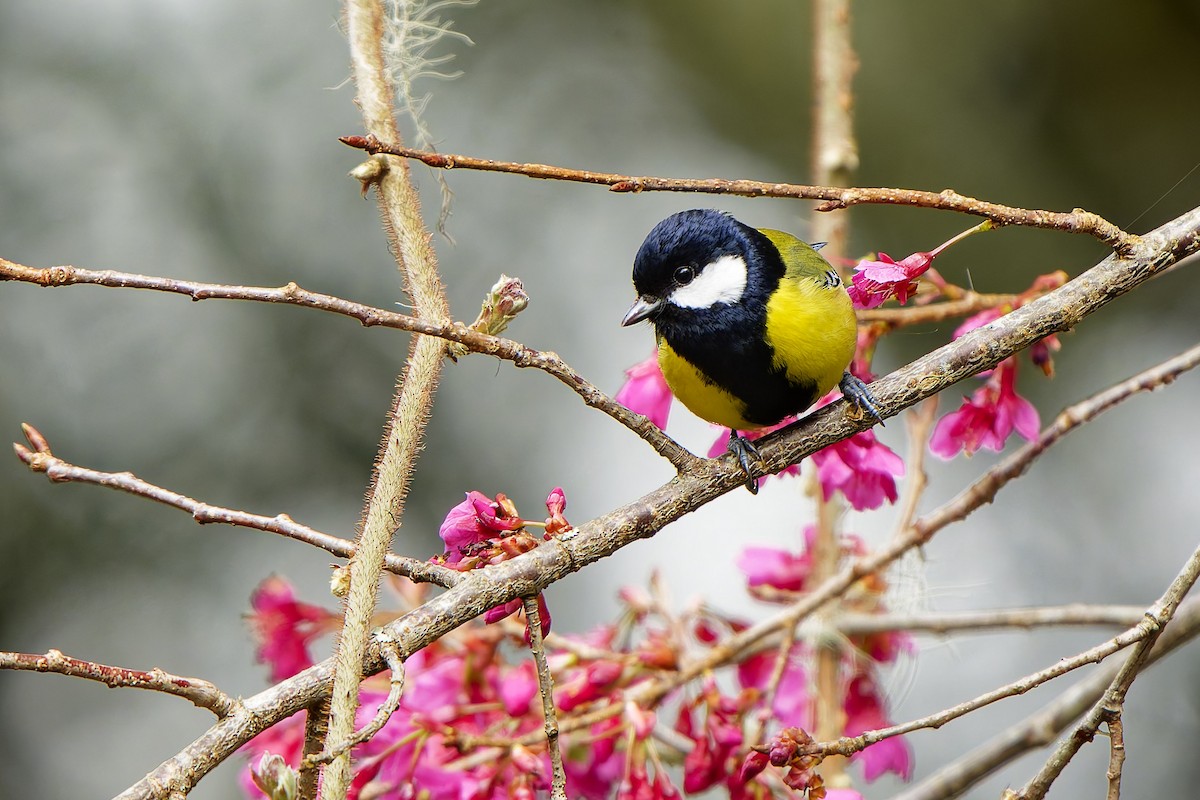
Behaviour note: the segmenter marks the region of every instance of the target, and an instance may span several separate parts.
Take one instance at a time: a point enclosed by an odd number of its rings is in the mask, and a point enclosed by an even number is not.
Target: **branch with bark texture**
[[[356,319],[365,327],[385,327],[439,338],[463,346],[472,352],[509,361],[519,368],[533,368],[547,373],[578,394],[585,404],[603,412],[636,434],[679,470],[700,460],[664,433],[646,418],[625,408],[585,379],[554,352],[536,350],[513,340],[476,331],[459,322],[430,320],[375,307],[304,289],[292,282],[278,288],[207,283],[108,270],[92,270],[66,265],[37,268],[16,263],[0,257],[0,281],[19,281],[45,287],[92,285],[114,288],[134,288],[183,295],[194,300],[223,299],[285,304],[326,311]]]
[[[104,472],[75,465],[54,455],[46,438],[31,425],[23,424],[22,428],[30,447],[14,442],[14,449],[19,459],[33,471],[45,474],[50,481],[57,483],[84,483],[102,486],[164,504],[188,512],[198,524],[224,524],[275,533],[312,545],[339,557],[350,558],[355,550],[355,544],[349,540],[325,533],[296,522],[285,513],[272,517],[211,505],[145,481],[130,472]],[[452,585],[461,578],[461,573],[421,560],[388,553],[385,557],[385,569],[418,582],[430,582],[444,587]]]
[[[607,186],[611,191],[621,193],[658,191],[818,200],[824,201],[814,210],[826,212],[863,204],[887,204],[947,210],[991,220],[998,225],[1013,225],[1056,230],[1093,236],[1121,254],[1132,254],[1140,247],[1139,237],[1124,231],[1096,214],[1079,209],[1068,212],[1024,209],[983,201],[946,189],[939,192],[877,187],[844,188],[737,179],[682,179],[618,174],[531,163],[521,163],[426,151],[382,141],[375,136],[340,136],[344,144],[374,154],[385,154],[420,161],[431,167],[443,169],[469,169],[523,175],[532,178],[568,181]]]
[[[404,654],[415,652],[466,621],[514,598],[527,596],[637,540],[652,536],[672,521],[743,485],[745,476],[731,457],[700,462],[640,499],[582,525],[573,537],[553,540],[515,559],[469,573],[460,583],[386,626],[386,630]],[[871,385],[882,413],[890,417],[962,379],[982,371],[1053,332],[1065,330],[1200,248],[1200,209],[1195,209],[1143,237],[1129,256],[1112,255],[1063,286],[903,367]],[[313,703],[328,692],[331,664],[325,661],[244,701],[246,710],[229,716],[121,795],[126,799],[160,797],[172,790],[184,791],[256,734]],[[798,618],[929,538],[934,530],[991,498],[1004,476],[978,488],[940,514],[917,521],[910,536],[852,564],[818,589],[796,614]],[[785,430],[764,438],[760,450],[773,472],[868,426],[868,421],[849,416],[843,403],[833,403]],[[731,647],[751,644],[770,632],[758,624],[735,637]],[[383,659],[375,649],[368,650],[366,668],[371,674],[383,668]],[[1028,464],[1013,466],[1011,479]],[[689,664],[688,676],[704,667]]]
[[[99,682],[111,688],[131,688],[155,691],[184,698],[200,708],[210,711],[220,719],[226,717],[238,707],[238,701],[221,691],[209,681],[174,675],[156,667],[148,671],[112,666],[70,657],[53,648],[44,654],[35,654],[12,652],[0,652],[0,670],[32,671],[57,674]]]
[[[919,783],[901,792],[892,800],[939,800],[960,795],[999,768],[1032,749],[1045,746],[1100,698],[1122,667],[1122,663],[1116,662],[1099,666],[1096,672],[1071,687],[1040,710],[1006,730],[985,744],[937,770]],[[1151,650],[1149,664],[1153,663],[1194,639],[1200,632],[1200,601],[1188,601],[1179,609],[1173,622]]]

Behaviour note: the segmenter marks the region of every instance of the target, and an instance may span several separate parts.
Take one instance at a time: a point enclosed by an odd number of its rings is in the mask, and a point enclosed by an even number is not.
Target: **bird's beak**
[[[649,317],[659,310],[664,303],[664,299],[647,296],[641,296],[634,303],[621,321],[621,326],[628,326],[641,321]]]

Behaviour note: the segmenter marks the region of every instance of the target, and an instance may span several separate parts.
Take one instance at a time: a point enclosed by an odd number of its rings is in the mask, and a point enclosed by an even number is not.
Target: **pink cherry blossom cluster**
[[[718,786],[737,799],[779,796],[785,786],[807,791],[809,797],[854,800],[858,793],[826,789],[814,769],[820,758],[797,753],[813,723],[806,644],[793,644],[780,678],[771,685],[777,649],[741,654],[731,683],[708,673],[699,683],[657,692],[654,687],[703,651],[721,646],[725,638],[750,624],[703,607],[680,613],[669,610],[657,580],[650,591],[627,586],[620,594],[623,610],[617,621],[581,637],[549,639],[547,653],[554,678],[568,795],[592,800],[653,800],[697,794]],[[475,622],[410,656],[405,663],[405,689],[400,707],[379,733],[354,751],[354,779],[349,797],[388,800],[531,800],[548,789],[550,777],[538,684],[532,662],[511,645],[515,628]],[[254,592],[252,621],[260,658],[278,681],[312,665],[311,645],[317,636],[337,630],[338,614],[300,601],[284,579],[271,576]],[[472,492],[448,513],[441,532],[447,550],[435,559],[458,568],[481,566],[514,550],[503,545],[527,526],[508,498]],[[888,724],[874,671],[912,647],[902,634],[877,634],[856,639],[844,666],[846,735]],[[812,530],[800,554],[749,547],[739,562],[752,591],[766,587],[792,594],[808,588]],[[268,752],[297,767],[302,752],[304,720],[298,715],[259,735],[243,749],[253,766]],[[912,758],[902,741],[889,738],[856,755],[869,781],[888,771],[908,777]],[[358,725],[366,725],[388,694],[387,674],[363,681]],[[557,488],[548,499],[547,536],[571,529],[563,516],[566,496]],[[858,602],[879,609],[884,583],[871,577],[855,592]],[[424,600],[424,588],[396,578],[402,604],[410,608]],[[677,707],[670,737],[652,736],[669,707]],[[241,781],[250,797],[262,797],[251,765]],[[844,556],[862,554],[861,541],[844,539]],[[571,718],[588,713],[591,723],[574,729]],[[750,741],[751,730],[765,734],[766,741]]]

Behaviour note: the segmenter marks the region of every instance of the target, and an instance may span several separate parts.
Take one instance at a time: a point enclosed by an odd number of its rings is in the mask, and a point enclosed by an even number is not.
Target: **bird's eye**
[[[689,284],[695,279],[695,268],[689,265],[685,265],[676,268],[673,274],[673,280],[677,285],[682,286]]]

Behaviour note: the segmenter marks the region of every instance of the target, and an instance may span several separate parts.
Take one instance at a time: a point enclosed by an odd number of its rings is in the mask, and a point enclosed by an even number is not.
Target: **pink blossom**
[[[545,522],[546,526],[545,530],[547,539],[571,530],[573,526],[567,521],[563,513],[565,511],[566,503],[565,493],[561,487],[555,487],[547,497],[546,504],[548,516]]]
[[[804,590],[806,582],[812,570],[812,558],[808,551],[796,554],[783,550],[764,547],[746,547],[737,561],[737,567],[747,576],[749,588],[768,586],[779,590],[799,592]]]
[[[846,718],[845,735],[853,737],[866,731],[887,727],[891,724],[885,714],[879,692],[872,679],[866,674],[860,673],[852,679],[847,689],[844,707]],[[905,741],[899,737],[892,737],[869,746],[852,758],[862,761],[866,781],[873,781],[886,772],[892,772],[904,780],[909,780],[912,770],[912,755]]]
[[[660,429],[664,429],[667,423],[672,397],[671,391],[662,373],[656,354],[626,370],[627,380],[617,393],[614,399],[636,413],[643,414]]]
[[[499,678],[497,692],[504,707],[505,713],[512,717],[518,717],[522,716],[530,711],[533,699],[538,695],[539,688],[532,663],[526,661],[514,668],[508,670]]]
[[[477,505],[489,506],[493,502],[479,491],[471,491],[466,494],[466,499],[451,509],[447,514],[439,529],[439,535],[449,552],[454,552],[488,540],[495,534],[494,530],[486,526],[476,510]]]
[[[589,662],[586,667],[576,671],[572,677],[560,685],[555,692],[554,698],[559,711],[568,712],[579,706],[605,696],[623,674],[623,667],[620,663],[604,661]]]
[[[897,262],[881,251],[877,260],[862,260],[855,268],[848,291],[856,307],[864,309],[875,308],[893,296],[903,305],[917,289],[916,278],[927,271],[936,253],[917,252]]]
[[[896,478],[904,476],[905,468],[902,459],[892,450],[877,440],[873,430],[868,429],[816,452],[812,456],[822,488],[824,499],[828,501],[839,490],[854,509],[860,510],[873,509],[883,504],[884,500],[895,502],[897,498]]]
[[[971,455],[982,447],[998,452],[1003,449],[1009,436],[1015,431],[1027,440],[1034,440],[1041,426],[1036,407],[1015,392],[1015,360],[1008,359],[999,365],[987,382],[964,401],[960,409],[946,415],[937,423],[930,440],[930,450],[943,459],[951,459],[961,451]]]
[[[253,610],[250,619],[258,641],[257,660],[270,666],[272,681],[279,682],[314,664],[307,645],[315,638],[335,626],[339,618],[325,609],[297,601],[291,585],[285,580],[275,575],[264,580],[253,593],[251,603]]]
[[[524,604],[521,598],[514,598],[506,603],[492,608],[483,614],[485,623],[492,624],[508,617],[520,610]],[[551,617],[543,594],[539,592],[537,599],[540,622],[540,629],[543,637],[548,634],[551,626]],[[531,639],[527,620],[525,637],[527,642]]]

